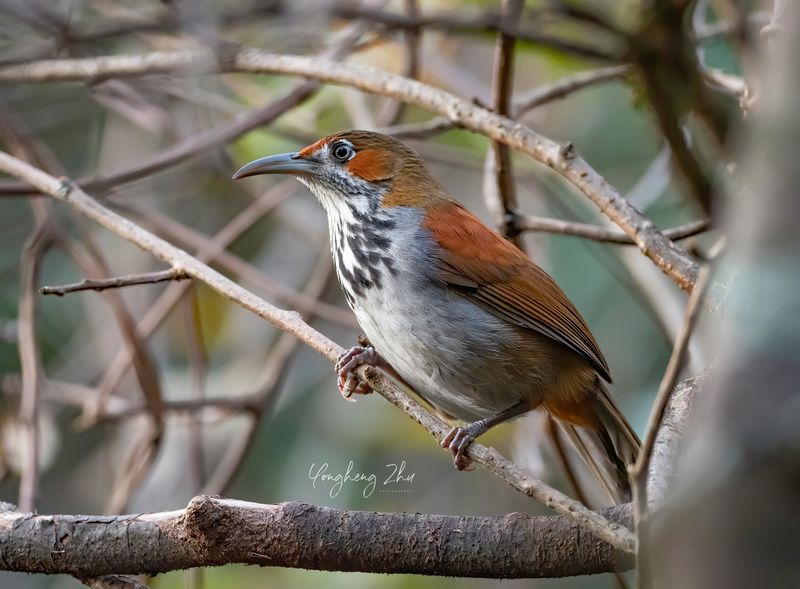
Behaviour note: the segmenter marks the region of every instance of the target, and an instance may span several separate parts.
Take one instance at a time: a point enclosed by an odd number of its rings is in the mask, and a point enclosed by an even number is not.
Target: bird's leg
[[[442,441],[441,446],[452,453],[454,465],[458,470],[466,470],[472,462],[465,454],[465,450],[476,438],[485,433],[494,426],[526,412],[531,408],[529,402],[520,402],[501,412],[492,417],[479,420],[462,427],[454,427]]]
[[[367,383],[361,382],[355,373],[356,368],[364,364],[370,365],[381,368],[389,368],[385,361],[363,336],[359,336],[358,341],[360,345],[352,347],[340,356],[335,366],[338,377],[338,389],[345,399],[349,400],[352,394],[372,394],[372,389]]]

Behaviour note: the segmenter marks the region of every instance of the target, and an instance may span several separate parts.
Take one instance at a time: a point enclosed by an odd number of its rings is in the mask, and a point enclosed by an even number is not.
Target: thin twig
[[[521,93],[514,97],[513,104],[514,118],[519,117],[526,113],[543,105],[566,97],[583,89],[602,83],[619,79],[629,74],[633,69],[628,65],[621,65],[596,69],[571,75],[542,86],[533,89],[525,93]]]
[[[136,377],[141,389],[145,407],[151,419],[144,432],[116,473],[116,483],[112,492],[111,512],[118,512],[123,510],[129,499],[151,467],[160,448],[164,430],[164,396],[156,363],[136,329],[136,323],[118,292],[112,289],[101,294],[110,305],[125,343],[125,348],[131,356]],[[83,273],[89,276],[108,274],[110,270],[101,251],[91,236],[91,231],[83,231],[86,248],[81,248],[69,241],[62,240],[64,249],[73,259]]]
[[[203,493],[224,495],[240,469],[255,436],[259,425],[271,412],[276,405],[282,385],[290,367],[290,358],[295,352],[299,340],[284,332],[269,352],[268,360],[261,373],[257,378],[255,388],[247,396],[253,398],[254,411],[246,429],[230,442],[216,468],[204,486]],[[302,292],[309,297],[320,297],[330,276],[333,267],[329,252],[326,247],[320,254]],[[310,314],[305,318],[307,322],[312,315]]]
[[[111,231],[172,266],[181,267],[192,277],[203,282],[224,297],[261,317],[280,329],[293,335],[334,363],[345,350],[306,323],[297,313],[276,308],[217,272],[190,255],[145,230],[99,203],[67,179],[59,180],[5,153],[0,151],[0,170],[28,182],[44,193],[67,204]],[[472,460],[503,479],[520,492],[537,499],[563,515],[567,515],[606,541],[626,552],[635,552],[635,536],[627,529],[608,520],[540,480],[528,475],[523,469],[504,458],[495,450],[473,443],[466,453]],[[357,373],[376,391],[401,409],[440,441],[450,430],[447,424],[435,417],[375,369],[365,365]]]
[[[207,261],[229,273],[237,275],[241,279],[262,291],[267,297],[288,305],[299,312],[307,313],[348,328],[358,327],[354,316],[350,310],[309,297],[285,284],[274,279],[265,273],[263,269],[225,249],[221,249],[209,257]],[[125,205],[117,208],[130,213],[147,227],[171,241],[193,249],[198,252],[205,252],[217,238],[212,238],[167,216],[145,208]],[[238,215],[228,226],[233,226],[237,220],[237,227],[248,227],[259,219],[263,213],[259,213],[253,204]],[[196,257],[201,257],[205,260],[206,256],[197,253]],[[218,235],[228,230],[222,229]]]
[[[289,196],[293,189],[291,181],[284,181],[272,188],[238,214],[218,232],[213,239],[205,242],[196,251],[194,256],[202,262],[214,260],[221,251],[255,222]],[[107,401],[122,379],[133,358],[129,351],[124,349],[119,351],[109,364],[98,386],[99,392],[95,405],[91,411],[84,414],[84,422],[89,423],[98,419],[103,415]],[[145,341],[150,337],[188,290],[189,283],[172,283],[150,307],[138,324],[137,330],[141,337]]]
[[[380,129],[382,133],[401,139],[422,140],[457,128],[455,124],[446,117],[437,116],[419,123],[412,123],[397,125]]]
[[[382,25],[388,29],[407,30],[431,29],[470,34],[501,33],[511,37],[520,42],[546,47],[550,47],[566,53],[601,61],[615,61],[620,57],[590,45],[541,32],[540,28],[526,23],[509,23],[503,17],[502,12],[496,10],[486,11],[477,15],[462,15],[461,11],[450,11],[413,17],[394,12],[373,9],[359,8],[342,4],[336,6],[332,11],[333,15],[342,18],[358,18]]]
[[[645,432],[645,436],[635,463],[630,469],[633,483],[634,528],[639,542],[639,548],[636,555],[639,587],[643,589],[652,586],[650,558],[644,547],[647,543],[643,539],[643,522],[648,509],[648,474],[654,446],[662,422],[685,361],[693,331],[701,312],[706,293],[711,282],[709,267],[705,267],[700,273],[696,287],[690,296],[685,310],[683,323],[674,343],[672,353],[652,406]]]
[[[191,377],[192,400],[197,403],[201,403],[206,397],[206,383],[208,371],[208,357],[205,346],[203,329],[200,315],[199,300],[196,288],[192,288],[188,296],[183,299],[183,311]],[[203,486],[205,480],[204,461],[203,425],[197,413],[190,415],[189,424],[189,466],[192,490],[193,494],[199,493]]]
[[[124,302],[113,289],[103,293],[112,310],[122,337],[131,355],[137,380],[143,394],[145,405],[151,416],[155,430],[160,432],[163,427],[163,399],[158,372],[154,360],[136,332],[135,323]],[[0,123],[8,135],[11,142],[31,160],[41,162],[47,170],[53,173],[63,173],[63,166],[46,144],[39,140],[22,121],[11,113],[5,113]],[[73,241],[68,239],[54,226],[50,224],[51,239],[73,259],[80,272],[91,277],[111,273],[101,250],[96,244],[89,229],[78,231],[86,247],[81,247]],[[38,220],[49,215],[50,202],[36,201],[33,205]],[[82,226],[88,223],[85,218],[77,217]]]
[[[535,109],[595,85],[624,77],[631,72],[631,65],[622,65],[581,72],[564,77],[551,83],[542,85],[526,92],[521,92],[512,99],[512,114],[517,118]],[[420,123],[411,123],[390,127],[380,130],[384,133],[398,138],[420,140],[428,138],[460,127],[447,117],[437,116]]]
[[[39,473],[40,436],[39,427],[39,401],[42,375],[36,333],[35,286],[38,279],[42,258],[52,244],[52,236],[49,230],[49,222],[46,214],[37,216],[37,222],[23,250],[21,265],[20,294],[18,310],[18,346],[22,371],[22,392],[19,413],[19,417],[24,433],[24,458],[20,481],[19,504],[23,510],[33,511],[35,507]]]
[[[503,235],[519,248],[522,243],[513,222],[516,217],[517,203],[510,150],[504,142],[492,141],[487,150],[483,188],[485,201]],[[521,0],[505,0],[502,11],[503,27],[509,34],[502,32],[498,35],[495,49],[493,73],[492,94],[493,110],[502,116],[507,117],[511,114],[511,96],[513,91],[514,57],[515,39],[511,34],[519,21],[525,3]]]
[[[174,269],[138,274],[134,274],[104,279],[85,279],[77,283],[58,286],[44,286],[39,289],[40,294],[62,296],[68,293],[90,290],[101,291],[108,289],[125,287],[134,285],[151,284],[167,281],[178,281],[191,278],[180,269]]]
[[[116,473],[114,484],[105,511],[112,514],[119,514],[124,510],[132,496],[150,470],[160,446],[163,430],[160,426],[164,423],[157,424],[149,420],[141,432],[137,432],[137,438],[127,451]]]
[[[647,475],[655,441],[666,408],[679,377],[686,357],[691,336],[701,312],[705,295],[711,282],[709,268],[704,268],[701,272],[697,287],[692,293],[687,303],[682,326],[675,340],[670,358],[651,410],[641,448],[636,461],[631,470],[631,475],[634,482],[634,502],[635,522],[641,523],[647,509]]]
[[[417,28],[410,28],[403,31],[405,50],[405,66],[403,75],[411,79],[418,79],[420,72],[420,44],[423,31]],[[376,117],[380,126],[389,126],[394,125],[401,120],[408,104],[400,100],[388,100]],[[405,11],[409,18],[418,18],[418,0],[404,0]]]
[[[606,242],[627,245],[634,245],[633,240],[627,235],[620,231],[592,224],[582,223],[528,215],[518,215],[515,225],[519,230],[551,233],[585,238],[595,241]],[[696,220],[662,231],[663,235],[673,241],[687,238],[707,231],[710,226],[710,220]]]

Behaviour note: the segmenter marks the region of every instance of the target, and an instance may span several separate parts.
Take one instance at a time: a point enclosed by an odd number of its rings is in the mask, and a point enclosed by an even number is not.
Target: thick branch
[[[525,153],[559,173],[589,198],[638,245],[641,251],[684,290],[692,290],[699,268],[695,260],[663,235],[650,220],[638,211],[586,162],[578,155],[571,144],[561,145],[513,121],[432,86],[367,66],[348,65],[316,58],[269,54],[258,50],[246,49],[238,52],[222,64],[210,53],[198,51],[158,52],[140,55],[112,56],[86,59],[41,61],[14,67],[0,69],[0,81],[15,82],[38,82],[62,80],[78,80],[91,81],[110,76],[141,75],[149,73],[191,69],[195,71],[229,71],[299,75],[325,82],[351,86],[365,91],[398,99],[446,116],[453,122]]]
[[[502,578],[559,577],[630,569],[632,560],[563,516],[532,516],[516,513],[501,517],[467,517],[436,515],[343,511],[296,502],[267,505],[203,496],[193,499],[185,510],[161,513],[118,516],[49,516],[8,512],[0,514],[0,570],[55,574],[69,574],[82,578],[116,574],[153,574],[186,568],[239,563],[323,570]],[[630,504],[604,510],[603,515],[623,525],[630,521]]]

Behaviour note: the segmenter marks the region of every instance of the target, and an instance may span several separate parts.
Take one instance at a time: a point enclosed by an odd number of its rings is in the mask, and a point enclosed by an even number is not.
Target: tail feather
[[[620,502],[620,492],[617,481],[611,481],[605,471],[604,466],[596,457],[596,452],[593,453],[581,436],[581,431],[574,425],[567,423],[561,423],[562,430],[570,441],[586,467],[608,499],[612,503]]]
[[[609,394],[604,385],[598,381],[592,394],[578,402],[556,405],[548,404],[547,408],[554,417],[558,418],[563,430],[574,446],[576,451],[600,487],[613,502],[630,501],[631,492],[627,466],[634,463],[640,447],[640,442],[636,434]]]

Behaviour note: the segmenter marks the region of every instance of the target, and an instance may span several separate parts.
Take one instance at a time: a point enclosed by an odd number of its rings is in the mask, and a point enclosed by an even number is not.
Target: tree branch
[[[195,497],[185,509],[171,512],[117,516],[57,516],[0,512],[0,570],[53,574],[69,574],[82,578],[124,574],[154,574],[186,568],[238,563],[322,570],[502,578],[560,577],[630,569],[632,558],[616,550],[564,516],[533,516],[515,513],[500,517],[467,517],[438,515],[344,511],[295,502],[268,505],[204,496]],[[630,503],[604,510],[602,515],[623,526],[630,521]]]
[[[110,76],[129,76],[188,69],[197,72],[226,71],[299,75],[330,83],[350,86],[369,92],[396,98],[443,115],[467,129],[477,132],[525,153],[556,171],[590,199],[639,246],[640,250],[684,290],[691,291],[700,268],[695,260],[663,235],[650,220],[638,211],[586,162],[577,154],[572,144],[561,145],[513,121],[437,88],[371,67],[342,64],[323,59],[271,54],[252,49],[242,49],[221,64],[213,54],[201,51],[156,52],[139,55],[110,56],[85,59],[40,61],[20,66],[0,69],[0,82],[38,82],[62,80],[78,80],[91,81]]]
[[[623,232],[592,224],[582,223],[529,215],[518,215],[514,225],[521,231],[529,231],[544,232],[585,238],[597,241],[628,245],[634,244],[633,240]],[[663,235],[672,240],[684,239],[698,234],[708,230],[710,226],[709,220],[696,220],[662,231]]]
[[[607,62],[617,60],[618,56],[605,52],[590,45],[568,40],[544,33],[531,26],[520,26],[520,22],[508,23],[500,11],[486,11],[476,16],[462,16],[456,11],[442,12],[435,14],[411,16],[377,9],[363,8],[342,5],[333,9],[332,14],[337,17],[352,19],[357,18],[378,24],[388,29],[411,30],[431,29],[473,34],[498,33],[526,43],[552,48],[569,54]]]
[[[518,247],[523,245],[513,222],[516,218],[517,201],[510,150],[504,142],[492,141],[487,150],[485,158],[484,181],[484,199],[488,208],[494,215],[496,224],[503,235]],[[514,59],[515,39],[509,35],[500,32],[496,43],[494,59],[492,91],[492,106],[494,111],[505,117],[511,116],[511,97],[513,90]],[[510,28],[516,27],[525,4],[520,0],[504,0],[502,12],[504,24]]]
[[[631,65],[618,65],[581,72],[563,78],[554,82],[533,89],[528,92],[520,94],[514,97],[514,116],[518,117],[542,105],[562,98],[588,87],[621,78],[631,73],[632,69]]]
[[[161,271],[115,277],[104,279],[85,279],[77,283],[60,286],[44,286],[39,289],[40,294],[62,296],[68,293],[90,290],[98,291],[135,285],[152,284],[167,281],[178,281],[190,278],[186,274],[177,269],[170,269]]]
[[[299,314],[274,307],[183,251],[175,247],[100,204],[67,179],[59,180],[5,153],[0,151],[0,170],[25,180],[41,191],[69,205],[106,228],[190,276],[205,283],[218,293],[261,317],[280,329],[295,336],[333,362],[344,352],[342,348],[304,322]],[[578,502],[530,475],[492,449],[473,442],[466,453],[472,460],[498,476],[519,491],[570,517],[616,547],[632,553],[635,549],[635,537],[628,529],[607,520]],[[440,442],[451,429],[444,422],[436,418],[373,367],[365,366],[358,369],[359,376],[375,390],[419,423]]]

